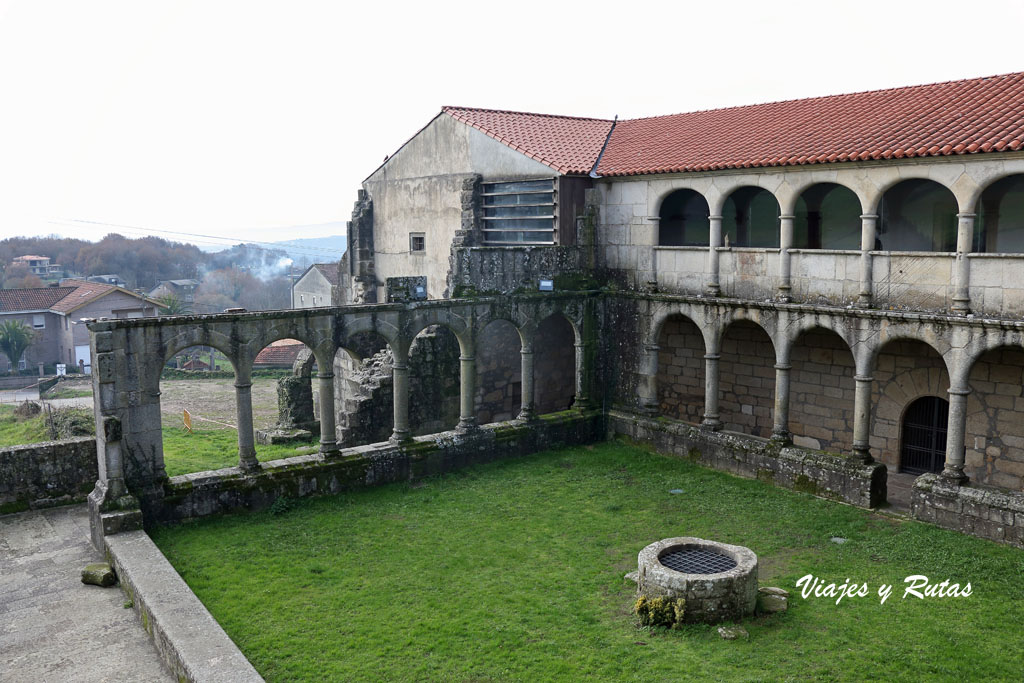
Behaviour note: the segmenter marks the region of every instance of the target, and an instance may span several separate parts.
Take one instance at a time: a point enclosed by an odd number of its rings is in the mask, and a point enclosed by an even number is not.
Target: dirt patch
[[[188,409],[197,425],[205,429],[229,429],[237,425],[234,379],[215,379],[191,380],[165,380],[161,382],[161,412],[165,425],[181,423],[182,411]],[[272,378],[254,378],[251,390],[254,428],[259,429],[269,428],[278,422],[277,393],[277,380]]]

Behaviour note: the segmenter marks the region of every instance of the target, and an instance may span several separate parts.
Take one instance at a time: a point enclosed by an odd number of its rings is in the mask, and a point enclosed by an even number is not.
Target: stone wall
[[[454,298],[473,293],[511,293],[517,291],[538,292],[540,278],[554,280],[556,289],[572,290],[585,288],[586,275],[582,262],[582,253],[580,247],[556,246],[533,246],[520,248],[498,247],[475,247],[453,248],[447,295]]]
[[[1018,491],[1024,489],[1024,350],[1004,348],[988,352],[977,361],[969,375],[969,387],[966,450],[966,473],[974,481]]]
[[[522,384],[521,342],[519,333],[511,323],[499,320],[488,325],[477,340],[476,360],[477,364],[475,407],[479,425],[514,419],[520,413]]]
[[[771,340],[763,329],[747,321],[740,321],[729,326],[722,340],[720,367],[720,418],[725,429],[767,438],[771,435],[773,423],[772,416],[774,404],[775,370],[775,351]]]
[[[5,513],[85,501],[98,478],[96,442],[91,436],[60,441],[54,441],[11,447],[0,449],[0,513]]]
[[[915,518],[964,533],[1024,548],[1024,492],[1003,490],[974,484],[960,486],[949,484],[935,474],[925,474],[916,479],[912,490],[911,505],[912,514]]]
[[[651,444],[660,452],[687,458],[694,462],[743,477],[754,478],[783,487],[867,508],[877,507],[886,500],[886,468],[879,463],[862,464],[831,454],[794,447],[782,448],[768,441],[739,434],[707,431],[682,423],[663,419],[659,420],[620,411],[611,411],[607,417],[610,436],[621,435]]]
[[[237,468],[171,477],[157,515],[147,515],[146,524],[174,521],[244,509],[265,508],[282,496],[295,497],[330,494],[370,486],[405,481],[413,481],[476,464],[572,445],[589,443],[604,439],[603,417],[596,411],[585,413],[572,411],[548,417],[532,424],[502,423],[485,426],[467,435],[449,432],[418,438],[409,444],[380,447],[363,446],[342,451],[338,456],[326,460],[316,454],[263,463],[261,471],[244,473]]]
[[[843,340],[833,333],[817,329],[802,335],[791,351],[791,395],[789,427],[795,445],[837,453],[849,453],[852,448],[854,419],[855,366],[852,354]]]
[[[705,389],[705,353],[703,335],[693,322],[680,316],[673,316],[667,320],[662,328],[658,341],[659,350],[658,367],[658,396],[660,413],[668,417],[696,424],[701,422],[704,411]]]

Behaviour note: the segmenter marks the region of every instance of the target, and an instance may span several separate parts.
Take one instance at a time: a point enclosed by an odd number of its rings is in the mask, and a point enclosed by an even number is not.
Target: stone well
[[[638,554],[637,593],[648,597],[671,597],[685,599],[684,622],[689,623],[716,623],[728,620],[737,620],[754,613],[758,588],[757,556],[747,548],[690,537],[675,537],[656,542],[646,547]]]

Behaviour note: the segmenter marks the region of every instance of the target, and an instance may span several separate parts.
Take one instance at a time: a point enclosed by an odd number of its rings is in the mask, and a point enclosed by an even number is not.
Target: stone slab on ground
[[[0,680],[9,683],[51,681],[92,683],[105,682],[173,681],[132,609],[124,609],[125,597],[120,589],[83,585],[80,572],[88,564],[103,560],[89,541],[89,519],[85,505],[72,506],[0,516]]]

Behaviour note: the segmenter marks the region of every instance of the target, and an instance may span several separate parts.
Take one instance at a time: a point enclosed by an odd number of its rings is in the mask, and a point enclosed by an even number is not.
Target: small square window
[[[425,233],[410,233],[410,252],[425,252]]]
[[[33,315],[32,325],[34,329],[45,329],[45,317],[41,314]]]

